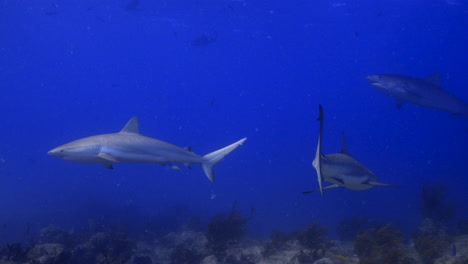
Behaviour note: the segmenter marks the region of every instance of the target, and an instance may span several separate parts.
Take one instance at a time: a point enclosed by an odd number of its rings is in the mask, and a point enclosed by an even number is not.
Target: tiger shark
[[[329,154],[325,155],[322,152],[322,142],[324,116],[322,105],[319,105],[319,113],[320,129],[316,154],[312,164],[316,171],[319,185],[319,189],[317,190],[302,192],[305,193],[310,193],[320,191],[322,198],[323,196],[323,191],[326,190],[339,187],[343,187],[352,190],[365,190],[377,186],[395,187],[397,186],[377,182],[377,176],[352,156],[348,154],[346,139],[343,133],[342,144],[342,149],[340,153]],[[333,184],[323,188],[323,180],[330,182]]]
[[[205,174],[211,182],[215,182],[213,167],[227,155],[243,143],[248,138],[244,138],[232,144],[203,156],[198,155],[191,151],[190,147],[184,148],[156,139],[145,136],[140,133],[139,124],[139,117],[135,116],[129,120],[123,129],[119,133],[104,134],[92,136],[76,140],[53,149],[48,152],[49,155],[61,158],[65,160],[88,163],[99,163],[107,168],[112,169],[114,163],[126,162],[149,163],[155,163],[161,165],[170,165],[174,163],[180,163],[189,167],[190,164],[197,163],[201,164]]]
[[[436,73],[426,78],[422,79],[396,74],[382,74],[370,75],[366,77],[367,81],[378,91],[394,98],[397,108],[400,109],[401,105],[408,102],[419,106],[441,110],[457,115],[463,115],[468,116],[468,104],[450,93],[441,88],[439,78],[440,80],[439,74]]]

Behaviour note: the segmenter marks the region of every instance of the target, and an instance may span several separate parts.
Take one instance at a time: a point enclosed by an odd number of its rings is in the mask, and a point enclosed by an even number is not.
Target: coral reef
[[[126,238],[125,234],[121,233],[109,233],[99,232],[92,236],[88,241],[81,245],[77,245],[72,251],[72,255],[70,263],[126,263],[131,257],[133,253],[134,243]]]
[[[329,247],[330,243],[327,237],[328,230],[327,227],[320,225],[316,222],[311,223],[306,229],[298,232],[297,237],[299,242],[303,247],[317,249],[321,249],[323,250]]]
[[[337,234],[338,234],[341,240],[346,241],[354,241],[357,234],[362,233],[366,230],[372,228],[377,228],[382,225],[373,221],[371,221],[368,217],[356,216],[351,217],[342,219],[336,229]]]
[[[457,226],[457,232],[460,234],[465,235],[463,234],[468,234],[468,219],[460,219],[459,221],[458,219]]]
[[[50,243],[48,244],[39,244],[35,246],[29,251],[27,255],[30,260],[34,263],[38,263],[57,264],[65,263],[68,259],[68,253],[63,245],[59,244],[54,244]]]
[[[0,250],[0,263],[28,263],[55,264],[68,263],[72,264],[91,263],[101,264],[120,263],[128,263],[133,254],[134,244],[126,238],[125,234],[114,232],[107,233],[103,232],[96,233],[90,237],[85,238],[82,234],[74,234],[68,233],[57,227],[53,226],[49,226],[40,230],[40,237],[35,244],[29,249],[24,249],[20,243],[13,243],[8,245]]]
[[[39,243],[45,244],[52,243],[59,244],[67,246],[71,246],[75,244],[76,243],[75,238],[72,234],[69,233],[60,228],[53,225],[51,225],[47,227],[40,230],[40,234]]]
[[[124,233],[118,225],[114,231],[108,225],[101,228],[68,232],[56,226],[48,226],[40,231],[40,236],[30,244],[12,243],[0,246],[0,264],[56,264],[60,263],[75,264],[89,263],[102,264],[176,264],[194,263],[209,264],[223,263],[236,264],[365,264],[373,263],[394,264],[466,264],[468,260],[468,235],[449,236],[442,223],[427,218],[413,236],[414,244],[406,243],[400,231],[390,224],[368,229],[358,234],[354,242],[348,241],[330,241],[327,236],[328,228],[312,221],[306,228],[289,232],[272,232],[270,239],[260,240],[249,238],[244,225],[253,217],[253,211],[248,217],[244,217],[238,212],[235,202],[230,214],[218,214],[211,220],[210,225],[206,231],[201,230],[198,223],[194,225],[181,223],[170,232],[147,240],[142,234],[136,234],[130,241],[128,233]],[[352,226],[360,228],[366,225],[376,225],[365,218],[349,218],[343,232],[348,235]],[[222,246],[215,246],[218,241]]]
[[[444,252],[442,257],[439,258],[434,260],[433,264],[467,264],[468,262],[468,235],[464,235],[454,238],[453,237],[452,246],[452,250],[446,251]]]
[[[171,233],[167,235],[161,239],[161,243],[167,248],[171,249],[169,255],[170,253],[169,263],[175,264],[192,263],[199,263],[203,258],[209,254],[208,245],[208,241],[204,234],[205,233],[193,231],[188,230],[176,233]]]
[[[455,206],[446,198],[447,185],[440,183],[427,183],[423,185],[423,187],[421,196],[422,200],[421,211],[421,215],[425,218],[429,218],[435,220],[433,221],[444,223],[450,221],[454,217],[455,213]]]
[[[448,234],[445,228],[431,219],[427,218],[423,222],[419,228],[418,232],[413,235],[414,246],[424,264],[433,264],[435,259],[441,257],[445,251],[449,250],[451,246],[451,238]]]
[[[126,235],[120,232],[75,233],[67,233],[71,240],[62,242],[70,246],[56,243],[41,243],[49,238],[63,238],[63,236],[53,236],[45,235],[37,240],[31,248],[24,248],[18,243],[13,243],[0,248],[0,264],[55,264],[59,263],[78,264],[86,263],[109,264],[177,264],[190,263],[213,264],[221,263],[238,264],[343,264],[373,263],[420,264],[426,263],[443,264],[465,264],[468,260],[468,235],[453,237],[439,253],[422,260],[412,245],[403,243],[404,239],[401,233],[390,225],[377,228],[372,228],[358,235],[354,244],[340,241],[329,241],[327,237],[327,228],[316,223],[312,223],[305,229],[286,233],[276,231],[271,234],[271,238],[265,241],[248,239],[247,235],[235,243],[229,243],[221,255],[213,251],[205,232],[184,229],[171,233],[148,242],[143,240],[137,241],[129,241]],[[440,237],[446,231],[431,220],[426,220],[420,228],[420,234],[435,234]],[[40,234],[60,234],[59,229],[48,227]]]
[[[143,255],[139,256],[133,256],[130,262],[132,264],[152,264],[153,262],[150,256],[146,255]]]
[[[375,263],[390,264],[411,264],[417,262],[402,250],[404,238],[400,231],[396,229],[390,224],[380,228],[372,228],[357,236],[354,245],[355,252],[359,257],[361,264],[371,264]]]
[[[23,247],[21,243],[16,242],[14,243],[9,243],[5,246],[1,248],[0,249],[0,260],[13,261],[17,261],[22,262],[27,260],[27,255],[28,249]]]
[[[202,255],[198,252],[195,250],[186,247],[181,245],[182,246],[177,246],[172,252],[170,256],[170,263],[173,264],[185,264],[198,263],[203,259],[203,255]]]
[[[293,255],[293,259],[298,263],[309,263],[317,260],[323,257],[327,249],[331,246],[331,242],[327,238],[328,229],[325,227],[320,225],[316,222],[312,222],[305,230],[294,231],[290,233],[286,233],[275,231],[271,234],[271,240],[265,244],[262,253],[263,257],[270,257],[274,258],[276,253],[278,252],[290,251],[288,252]]]
[[[235,200],[234,202],[230,214],[225,214],[219,213],[215,215],[209,223],[208,228],[206,232],[206,236],[208,240],[208,245],[215,254],[215,255],[223,257],[224,252],[230,245],[239,241],[242,239],[245,233],[244,227],[247,222],[253,218],[254,214],[253,208],[249,216],[245,218],[241,215],[237,209],[237,204]]]

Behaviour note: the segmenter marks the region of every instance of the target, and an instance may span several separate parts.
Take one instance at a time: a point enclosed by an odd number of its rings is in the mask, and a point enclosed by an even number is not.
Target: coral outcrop
[[[419,228],[418,232],[413,235],[414,246],[424,264],[430,264],[434,263],[435,259],[443,256],[444,252],[448,252],[452,244],[452,239],[444,228],[439,224],[435,222],[431,219],[427,218],[423,222]]]
[[[214,216],[208,225],[208,228],[206,232],[206,236],[208,240],[208,245],[211,249],[218,257],[222,257],[225,255],[225,251],[229,246],[238,242],[244,237],[245,233],[245,225],[248,221],[252,219],[254,215],[254,211],[252,208],[250,215],[247,217],[243,217],[237,209],[237,204],[238,203],[234,202],[230,214],[225,214],[219,213]]]
[[[376,263],[387,264],[411,264],[416,263],[416,260],[406,254],[403,249],[404,238],[401,232],[390,224],[389,224],[379,228],[373,228],[369,229],[363,233],[357,235],[354,245],[355,252],[359,257],[361,264],[372,264]]]

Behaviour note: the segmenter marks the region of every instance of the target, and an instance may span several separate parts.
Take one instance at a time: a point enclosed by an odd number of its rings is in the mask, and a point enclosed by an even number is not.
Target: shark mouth
[[[381,88],[385,89],[385,86],[382,84],[378,82],[370,82],[370,86],[371,85],[377,88]]]
[[[383,84],[381,84],[378,80],[377,81],[375,76],[367,76],[366,79],[369,83],[371,85],[378,88],[385,88]]]

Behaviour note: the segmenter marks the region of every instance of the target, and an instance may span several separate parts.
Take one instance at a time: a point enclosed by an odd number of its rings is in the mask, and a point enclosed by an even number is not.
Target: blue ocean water
[[[52,224],[68,228],[79,228],[96,218],[138,229],[150,219],[166,216],[175,224],[184,217],[197,216],[205,223],[218,212],[229,212],[234,201],[245,215],[255,207],[255,216],[247,225],[252,237],[268,237],[272,230],[288,231],[302,228],[315,221],[328,226],[331,237],[336,237],[335,228],[343,218],[365,215],[374,221],[396,223],[409,237],[422,220],[420,212],[422,185],[434,182],[447,185],[448,200],[457,207],[454,221],[468,218],[466,191],[468,185],[467,176],[468,123],[466,117],[408,104],[397,110],[392,99],[375,91],[364,79],[367,74],[396,73],[423,78],[439,71],[443,88],[468,102],[467,78],[468,58],[468,3],[461,1],[252,1],[245,0],[161,1],[16,1],[0,0],[0,106],[2,125],[0,144],[0,222],[3,226],[2,242],[25,239],[28,233]],[[217,183],[209,182],[199,164],[180,171],[152,164],[121,163],[111,171],[99,165],[70,162],[46,155],[50,149],[76,139],[98,134],[118,132],[133,115],[140,116],[141,132],[145,135],[166,141],[182,147],[189,146],[198,154],[206,154],[248,136],[248,141],[215,166]],[[318,193],[305,195],[300,192],[318,188],[315,171],[311,164],[316,148],[319,126],[317,120],[319,103],[325,110],[324,153],[335,153],[341,149],[341,133],[346,132],[350,153],[378,175],[380,181],[401,188],[374,188],[364,191],[353,191],[341,188],[326,191],[323,200]]]

